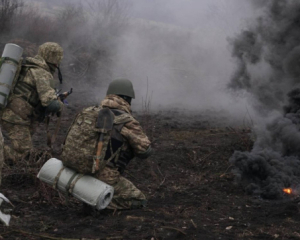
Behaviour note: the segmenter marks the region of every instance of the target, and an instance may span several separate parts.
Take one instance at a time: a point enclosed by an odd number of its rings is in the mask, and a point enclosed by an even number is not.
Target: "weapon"
[[[61,92],[61,90],[57,90],[56,92],[58,99],[60,99],[63,103],[67,105],[68,103],[66,100],[67,96],[68,97],[71,93],[72,95],[73,89],[72,87],[68,92],[59,93]]]
[[[51,113],[47,112],[47,107],[42,106],[40,102],[39,104],[35,109],[35,119],[39,122],[43,122],[47,116],[48,118]],[[61,90],[56,90],[56,94],[58,99],[59,99],[66,105],[68,105],[68,103],[66,99],[71,93],[72,95],[73,89],[72,87],[68,92],[61,93],[60,94]],[[53,113],[52,114],[53,116]]]
[[[99,163],[100,159],[104,159],[105,158],[101,156],[106,153],[103,153],[101,154],[103,148],[104,138],[104,134],[106,134],[110,131],[112,130],[114,121],[114,115],[111,111],[110,109],[106,108],[99,110],[99,115],[98,115],[96,127],[99,128],[100,128],[100,135],[98,140],[96,156],[94,160],[93,166],[92,173],[94,173],[99,170]],[[106,136],[109,137],[111,136]]]

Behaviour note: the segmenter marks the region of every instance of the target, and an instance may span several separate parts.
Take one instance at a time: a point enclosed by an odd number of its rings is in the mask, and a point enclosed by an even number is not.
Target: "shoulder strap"
[[[33,90],[32,86],[31,86],[23,81],[27,74],[27,73],[31,67],[32,66],[26,65],[22,65],[21,69],[14,86],[13,86],[12,90],[14,94],[19,95],[26,101],[28,101],[27,97],[23,95],[25,94],[24,93],[32,92]]]
[[[38,66],[33,64],[26,64],[26,63],[25,59],[22,63],[22,64],[20,72],[18,79],[18,81],[22,81],[26,75],[30,68],[38,68]]]
[[[9,62],[14,64],[14,65],[18,66],[19,62],[12,58],[8,57],[1,57],[0,60],[0,68],[1,68],[4,62],[8,62],[9,64]]]
[[[111,110],[114,114],[115,115],[114,124],[116,125],[123,124],[123,125],[128,122],[133,121],[134,119],[131,114],[128,113],[124,111],[115,109],[111,109]]]

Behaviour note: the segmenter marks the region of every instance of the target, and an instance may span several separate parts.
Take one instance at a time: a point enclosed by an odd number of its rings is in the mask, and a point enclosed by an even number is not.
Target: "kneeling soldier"
[[[108,208],[115,209],[127,209],[144,207],[147,202],[145,195],[128,180],[121,175],[130,161],[134,156],[144,160],[151,155],[152,151],[149,139],[143,131],[139,123],[131,114],[131,100],[135,95],[131,81],[124,79],[118,79],[111,82],[108,88],[106,97],[101,103],[99,107],[90,107],[85,109],[77,115],[69,131],[64,144],[62,155],[62,160],[66,166],[70,167],[83,174],[90,174],[102,181],[114,187],[114,197]],[[100,110],[108,108],[113,116],[113,120],[112,128],[108,136],[104,137],[101,156],[96,154],[99,141],[99,133],[101,136],[101,131],[96,127]],[[97,166],[95,167],[95,161]]]

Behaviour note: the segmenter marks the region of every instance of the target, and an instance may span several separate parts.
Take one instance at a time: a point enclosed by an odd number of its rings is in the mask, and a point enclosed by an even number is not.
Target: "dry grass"
[[[36,150],[34,149],[24,155],[21,159],[16,162],[5,162],[5,171],[3,171],[3,179],[11,185],[14,185],[19,187],[23,185],[29,184],[33,184],[35,186],[36,190],[32,197],[38,201],[54,205],[57,204],[66,204],[66,198],[46,184],[42,182],[37,179],[37,175],[39,171],[47,160],[51,159],[51,154],[45,150]]]

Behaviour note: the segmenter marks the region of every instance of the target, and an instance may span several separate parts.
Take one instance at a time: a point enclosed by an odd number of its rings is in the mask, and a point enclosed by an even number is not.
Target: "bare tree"
[[[128,23],[129,15],[129,5],[126,1],[118,0],[88,0],[89,12],[92,22],[92,27],[94,31],[94,39],[100,40],[104,41],[113,36],[117,36],[122,33]]]
[[[23,0],[0,0],[0,31],[3,33],[9,30],[12,22],[16,16],[16,15],[22,11],[22,7],[24,6]]]
[[[64,27],[64,31],[71,31],[77,28],[83,27],[81,26],[86,23],[86,18],[82,4],[80,3],[74,5],[74,2],[73,4],[69,3],[57,14],[57,22]]]
[[[111,67],[110,56],[114,50],[116,41],[128,23],[129,14],[128,13],[128,4],[121,0],[87,0],[81,4],[75,5],[74,3],[69,5],[61,11],[58,16],[58,22],[62,25],[64,30],[64,31],[60,33],[64,35],[63,40],[68,49],[64,61],[65,75],[73,79],[77,79],[81,81],[85,78],[92,82],[93,77],[86,77],[86,75],[95,76],[95,72],[102,77],[96,81],[105,81],[111,77]]]

